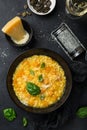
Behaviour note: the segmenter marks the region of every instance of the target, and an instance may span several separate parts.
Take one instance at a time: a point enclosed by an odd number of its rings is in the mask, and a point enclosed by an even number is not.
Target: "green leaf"
[[[40,97],[41,100],[44,100],[45,99],[45,95],[43,94],[41,94]]]
[[[42,74],[38,76],[39,83],[40,82],[42,82],[44,80]]]
[[[41,68],[45,68],[45,64],[44,61],[41,65]]]
[[[30,70],[30,74],[33,75],[35,75],[35,72],[32,70]]]
[[[32,95],[35,96],[39,94],[40,94],[41,90],[40,91],[40,87],[39,87],[33,83],[32,82],[28,82],[26,86],[27,91]]]
[[[26,127],[28,125],[28,121],[26,117],[23,117],[22,122],[23,122],[23,126]]]
[[[16,113],[14,109],[12,108],[7,108],[3,110],[3,112],[5,119],[7,119],[9,121],[13,121],[16,117]]]
[[[87,116],[87,107],[82,107],[78,109],[76,113],[76,115],[80,118],[86,118]]]

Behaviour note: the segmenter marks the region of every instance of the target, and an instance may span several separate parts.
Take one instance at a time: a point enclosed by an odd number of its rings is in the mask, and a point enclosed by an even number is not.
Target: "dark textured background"
[[[38,16],[34,14],[31,15],[24,18],[30,24],[33,29],[34,33],[34,37],[31,45],[32,46],[21,49],[15,48],[9,44],[7,40],[5,38],[4,34],[0,31],[0,130],[25,130],[23,129],[30,130],[59,130],[57,129],[64,130],[86,130],[87,128],[87,119],[79,119],[75,114],[77,108],[81,106],[87,105],[87,79],[82,82],[83,83],[78,83],[73,80],[73,87],[70,95],[68,99],[64,105],[58,110],[47,115],[38,115],[30,113],[28,113],[17,107],[11,99],[8,93],[6,86],[6,78],[8,70],[11,64],[16,57],[23,52],[29,49],[34,48],[47,48],[52,50],[60,54],[67,61],[70,66],[70,62],[68,58],[65,54],[56,43],[56,42],[51,39],[51,37],[50,33],[56,28],[63,22],[67,23],[68,25],[87,49],[87,20],[85,19],[77,20],[73,20],[69,18],[66,14],[65,9],[65,4],[64,0],[57,0],[57,4],[56,7],[52,13],[46,16]],[[25,3],[26,5],[26,0],[0,0],[0,30],[4,25],[7,22],[12,18],[17,15],[18,12],[23,12],[24,8],[23,8]],[[16,110],[17,114],[17,119],[13,122],[9,122],[4,119],[3,115],[2,110],[8,107],[12,107]],[[29,122],[28,126],[25,129],[22,125],[22,117],[27,117]],[[73,79],[75,78],[75,74],[73,71]],[[77,59],[80,60],[80,59],[81,58]]]

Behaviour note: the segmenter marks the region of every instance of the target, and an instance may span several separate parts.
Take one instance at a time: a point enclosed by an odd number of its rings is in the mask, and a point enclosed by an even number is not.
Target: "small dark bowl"
[[[7,88],[10,95],[14,102],[20,107],[27,111],[35,113],[48,113],[53,111],[57,109],[65,102],[69,95],[72,87],[72,78],[70,70],[67,64],[62,57],[58,54],[50,50],[46,49],[42,49],[38,48],[40,49],[32,49],[25,52],[24,53],[17,57],[10,67],[7,75]],[[35,108],[27,106],[26,106],[20,102],[16,95],[15,94],[15,93],[13,89],[12,82],[12,78],[14,73],[17,66],[24,58],[31,57],[33,55],[44,55],[49,56],[51,57],[59,63],[62,67],[65,73],[66,79],[66,86],[65,91],[63,95],[59,101],[52,105],[46,108]]]
[[[28,22],[24,21],[26,20],[21,19],[22,21],[23,26],[25,30],[29,33],[29,39],[23,44],[16,44],[11,38],[11,37],[6,34],[5,33],[6,38],[10,44],[16,47],[23,47],[30,44],[32,39],[33,33],[33,31],[31,27]]]

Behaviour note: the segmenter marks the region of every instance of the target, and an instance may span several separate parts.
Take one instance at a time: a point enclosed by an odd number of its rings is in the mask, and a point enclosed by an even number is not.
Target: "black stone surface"
[[[33,29],[34,33],[34,36],[31,45],[20,49],[14,47],[9,44],[4,35],[1,31],[0,32],[0,130],[25,130],[23,129],[30,130],[86,130],[87,128],[87,118],[85,119],[80,119],[76,117],[75,113],[78,107],[87,105],[87,78],[85,78],[82,82],[75,80],[76,78],[75,72],[73,70],[69,59],[57,44],[56,42],[51,39],[51,32],[55,29],[63,22],[65,22],[72,30],[87,49],[87,23],[86,19],[73,20],[68,17],[65,11],[65,1],[63,0],[57,0],[57,4],[53,12],[46,16],[38,16],[32,13],[32,15],[30,16],[24,17],[24,21],[25,19],[30,24]],[[64,57],[64,58],[68,63],[72,70],[73,81],[73,85],[71,93],[68,99],[63,106],[59,109],[51,113],[44,115],[35,114],[29,113],[17,107],[11,99],[8,93],[6,86],[6,78],[8,70],[11,64],[16,57],[20,54],[27,50],[31,49],[32,48],[47,48],[56,52],[59,54]],[[24,4],[26,4],[26,0],[0,0],[0,30],[4,25],[4,24],[17,15],[18,12],[23,12],[24,10]],[[17,114],[17,118],[12,122],[8,122],[8,121],[4,119],[2,109],[10,107],[11,107],[15,109]],[[28,119],[28,125],[25,129],[22,124],[22,118],[25,117]],[[83,57],[78,57],[78,60],[82,60],[80,61],[83,62]],[[78,73],[77,77],[80,74]],[[83,69],[84,71],[84,66]]]

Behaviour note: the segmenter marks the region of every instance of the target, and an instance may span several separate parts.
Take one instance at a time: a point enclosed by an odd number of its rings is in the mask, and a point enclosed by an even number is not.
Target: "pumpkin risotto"
[[[20,101],[22,103],[27,106],[29,106],[37,108],[45,108],[53,104],[59,100],[62,96],[64,92],[66,84],[66,77],[64,73],[64,71],[60,65],[54,60],[51,57],[43,55],[33,55],[33,56],[26,58],[18,65],[13,75],[13,88],[15,92],[16,95]]]

